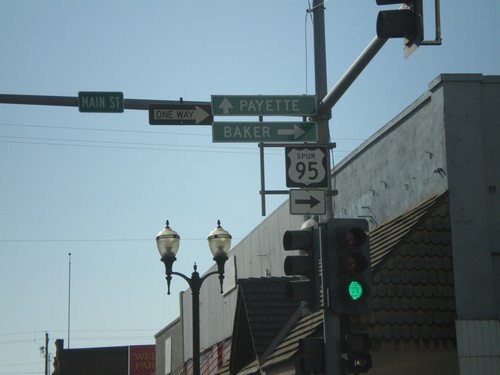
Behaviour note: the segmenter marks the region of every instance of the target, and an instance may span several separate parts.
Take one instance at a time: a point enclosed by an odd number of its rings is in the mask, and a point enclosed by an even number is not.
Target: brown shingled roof
[[[430,199],[370,232],[372,256],[374,299],[374,310],[371,314],[351,315],[351,324],[358,330],[371,333],[373,351],[386,349],[397,350],[408,350],[453,349],[455,344],[455,306],[448,193]]]
[[[298,350],[299,340],[308,337],[318,335],[318,329],[322,327],[323,319],[323,312],[319,311],[310,315],[302,317],[295,325],[291,331],[279,345],[273,350],[272,354],[267,357],[265,362],[262,366],[266,371],[271,367],[276,366],[293,358]]]
[[[370,239],[371,253],[372,269],[376,268],[379,263],[385,259],[389,252],[393,251],[396,245],[400,243],[414,228],[415,224],[419,222],[423,217],[429,213],[429,209],[435,206],[437,202],[443,199],[443,195],[437,195],[407,210],[407,211],[370,231],[369,235]]]
[[[233,331],[230,366],[232,373],[240,370],[248,363],[260,357],[278,335],[281,330],[300,305],[299,301],[291,301],[285,298],[285,283],[291,278],[275,277],[238,279],[238,294]]]

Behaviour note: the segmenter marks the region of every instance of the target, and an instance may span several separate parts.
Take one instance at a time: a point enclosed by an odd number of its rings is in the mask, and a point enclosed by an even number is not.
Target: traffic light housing
[[[423,15],[423,4],[422,0],[376,0],[377,5],[381,5],[402,4],[400,9],[388,10],[381,11],[378,13],[376,26],[378,38],[405,38],[404,45],[406,58],[415,49],[420,45],[424,38]]]
[[[345,368],[347,373],[359,374],[368,372],[368,370],[372,368],[372,360],[370,352],[369,354],[370,346],[370,339],[368,334],[364,333],[348,333],[346,334],[342,334],[342,339],[341,344],[343,353],[347,353],[347,358],[344,362]]]
[[[373,304],[370,248],[368,234],[368,222],[363,219],[331,219],[328,224],[328,238],[329,268],[330,304],[332,311],[340,314],[367,313],[373,309]]]
[[[317,228],[311,227],[306,229],[286,231],[283,236],[283,248],[286,250],[302,250],[307,254],[301,255],[286,256],[284,263],[284,274],[290,276],[301,276],[301,280],[289,281],[285,287],[285,294],[288,299],[304,301],[312,312],[319,310],[320,306],[320,264],[319,260],[320,254],[319,234]]]
[[[314,373],[325,373],[325,362],[324,343],[322,338],[312,337],[307,337],[305,338],[299,339],[298,346],[299,346],[298,353],[295,364],[295,373],[298,375]]]

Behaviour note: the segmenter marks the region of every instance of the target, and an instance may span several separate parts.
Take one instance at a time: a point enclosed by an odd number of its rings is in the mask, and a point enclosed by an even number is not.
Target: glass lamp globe
[[[209,247],[214,257],[214,258],[222,256],[227,258],[231,246],[231,242],[232,236],[225,230],[220,226],[220,219],[217,224],[219,225],[209,234],[208,239]]]
[[[169,227],[169,222],[167,219],[166,223],[166,227],[161,231],[160,231],[156,237],[156,241],[158,250],[162,258],[175,258],[179,248],[180,242],[180,237],[177,232],[176,232]]]

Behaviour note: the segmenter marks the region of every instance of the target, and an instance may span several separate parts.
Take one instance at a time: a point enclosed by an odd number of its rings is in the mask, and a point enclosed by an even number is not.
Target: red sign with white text
[[[155,375],[155,345],[141,345],[139,346],[129,346],[129,375]]]

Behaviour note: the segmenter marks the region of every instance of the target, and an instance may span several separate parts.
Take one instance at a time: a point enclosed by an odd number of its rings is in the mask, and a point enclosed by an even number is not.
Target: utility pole
[[[68,313],[67,320],[67,333],[68,337],[67,348],[70,349],[70,333],[71,313],[71,253],[68,253],[68,302],[67,315]]]
[[[49,338],[49,336],[47,332],[45,334],[45,375],[49,375],[49,364],[50,358],[48,350]]]

